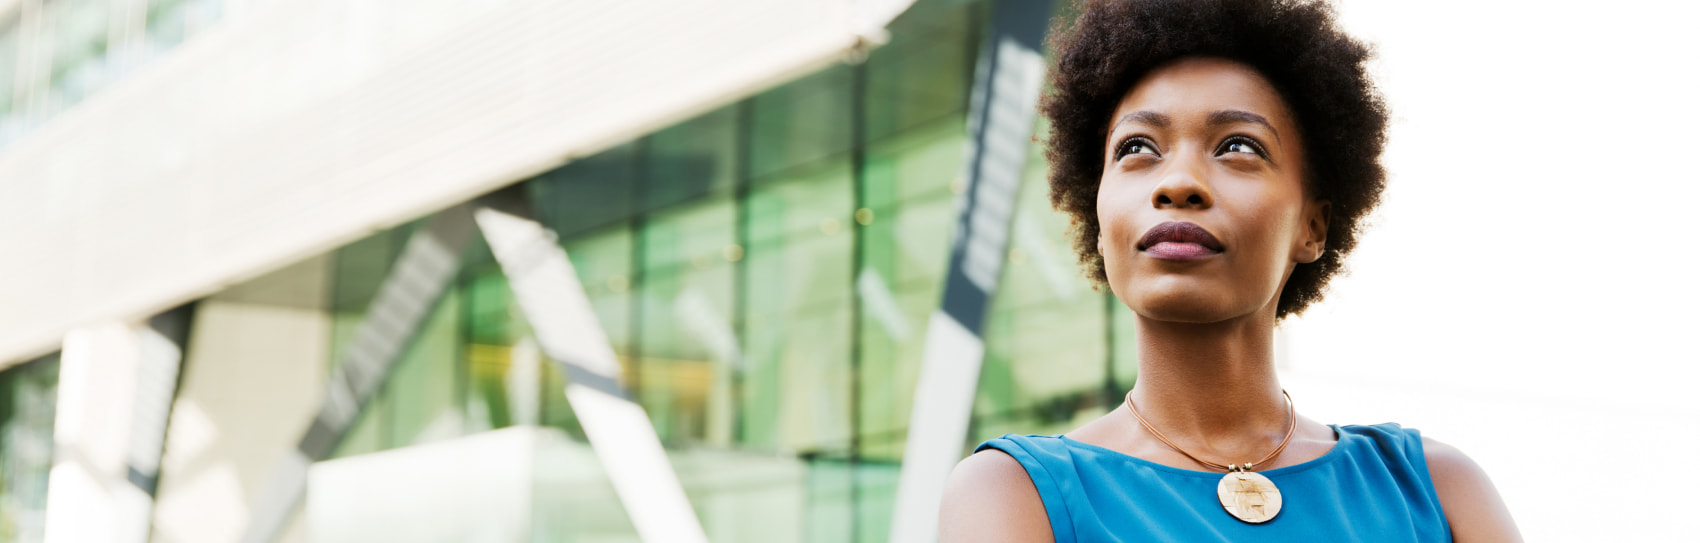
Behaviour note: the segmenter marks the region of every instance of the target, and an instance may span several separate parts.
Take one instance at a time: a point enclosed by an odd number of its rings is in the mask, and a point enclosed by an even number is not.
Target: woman
[[[1041,106],[1053,130],[1047,143],[1053,204],[1073,217],[1076,246],[1089,273],[1137,315],[1140,376],[1121,407],[1062,436],[1007,436],[984,443],[951,476],[940,512],[942,541],[1518,541],[1519,535],[1495,489],[1481,469],[1459,451],[1397,425],[1331,426],[1296,415],[1274,372],[1272,346],[1276,322],[1315,303],[1355,242],[1361,220],[1379,200],[1385,174],[1379,164],[1388,114],[1364,70],[1368,48],[1337,30],[1330,7],[1320,3],[1282,0],[1088,0],[1075,24],[1054,36],[1051,90]]]

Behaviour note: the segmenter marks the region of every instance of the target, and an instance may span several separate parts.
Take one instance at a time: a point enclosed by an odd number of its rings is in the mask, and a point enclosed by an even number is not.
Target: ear
[[[1304,225],[1294,255],[1294,260],[1299,263],[1312,263],[1319,259],[1324,253],[1326,248],[1327,234],[1331,217],[1331,202],[1324,200],[1313,200],[1306,204],[1304,211]]]

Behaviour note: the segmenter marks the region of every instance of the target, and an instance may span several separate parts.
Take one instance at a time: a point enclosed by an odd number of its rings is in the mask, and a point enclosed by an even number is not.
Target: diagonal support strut
[[[569,379],[565,394],[642,540],[652,543],[706,543],[707,537],[689,503],[646,412],[633,399],[621,381],[621,366],[595,315],[565,251],[556,242],[554,231],[523,215],[483,207],[474,215],[545,355],[560,366]]]
[[[306,490],[308,470],[312,463],[329,457],[354,424],[366,404],[388,378],[392,368],[459,271],[462,251],[474,232],[469,207],[463,204],[440,212],[411,237],[381,285],[377,295],[351,341],[340,353],[341,363],[328,379],[320,408],[296,448],[285,452],[262,488],[240,541],[244,543],[271,543],[299,507]]]

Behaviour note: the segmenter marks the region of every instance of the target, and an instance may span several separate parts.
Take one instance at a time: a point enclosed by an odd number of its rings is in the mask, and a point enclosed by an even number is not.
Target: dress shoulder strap
[[[1416,429],[1403,427],[1396,423],[1383,424],[1339,426],[1343,445],[1350,435],[1356,443],[1368,443],[1355,449],[1370,448],[1362,454],[1352,454],[1361,472],[1383,471],[1391,480],[1391,486],[1403,494],[1403,501],[1409,508],[1416,528],[1420,531],[1432,531],[1432,536],[1450,540],[1450,528],[1431,478],[1424,450],[1422,434]],[[1379,463],[1383,466],[1380,470],[1372,469],[1371,465]]]
[[[1073,457],[1059,436],[1050,436],[1007,434],[998,438],[986,441],[978,446],[975,452],[991,449],[1001,451],[1015,459],[1023,466],[1042,500],[1056,542],[1061,543],[1077,541],[1068,501],[1083,495],[1078,471],[1075,467]]]

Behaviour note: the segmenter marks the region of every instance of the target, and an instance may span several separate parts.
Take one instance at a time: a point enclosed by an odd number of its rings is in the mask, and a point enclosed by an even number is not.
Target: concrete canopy
[[[68,329],[87,323],[141,318],[362,236],[416,218],[716,107],[846,57],[883,39],[883,28],[913,0],[650,0],[615,2],[521,0],[496,2],[302,0],[289,2],[256,2],[0,151],[0,247],[9,262],[0,281],[0,368],[55,349]]]

